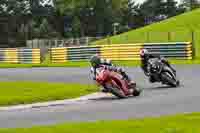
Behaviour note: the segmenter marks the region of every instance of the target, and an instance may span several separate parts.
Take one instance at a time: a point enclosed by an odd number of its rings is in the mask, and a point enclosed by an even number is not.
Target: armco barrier
[[[51,48],[50,50],[50,54],[52,63],[63,63],[67,61],[67,48]]]
[[[52,48],[51,51],[51,59],[53,63],[63,63],[69,61],[73,61],[88,60],[92,55],[96,54],[100,54],[101,57],[106,58],[113,60],[140,60],[139,51],[143,48],[149,49],[149,51],[153,54],[158,54],[167,58],[186,59],[192,59],[192,44],[189,42],[178,42],[174,43],[147,43],[141,44],[143,43],[133,44],[117,44],[109,45],[89,46],[72,47],[56,48]]]
[[[192,59],[193,55],[192,47],[192,43],[188,42],[176,42],[178,43],[173,44],[175,43],[144,43],[144,48],[148,49],[150,50],[152,54],[156,55],[157,54],[167,58],[185,59]]]
[[[51,48],[50,52],[51,58],[52,63],[63,63],[68,61],[72,61],[87,60],[93,55],[99,53],[100,53],[100,47],[96,46],[92,47],[88,47],[85,46],[81,47],[76,47],[60,48]]]
[[[19,48],[21,49],[13,48],[8,48],[4,49],[0,49],[0,62],[3,63],[14,63],[29,64],[29,63],[34,64],[39,64],[41,62],[40,59],[40,49],[25,49]]]
[[[139,53],[140,49],[143,48],[143,44],[119,44],[117,45],[107,45],[101,46],[100,51],[100,53],[101,57],[106,58],[113,60],[140,60]]]
[[[71,47],[67,48],[67,56],[68,58],[66,59],[74,61],[79,60],[87,60],[93,55],[98,53],[99,55],[100,51],[100,47],[95,46],[93,47]]]

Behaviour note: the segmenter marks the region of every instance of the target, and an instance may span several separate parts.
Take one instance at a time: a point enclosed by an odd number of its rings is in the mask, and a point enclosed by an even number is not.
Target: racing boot
[[[105,87],[107,86],[103,86],[101,89],[101,92],[105,93],[109,93],[109,89],[107,88]]]
[[[110,92],[106,89],[104,88],[103,87],[101,91],[104,93],[108,93]]]

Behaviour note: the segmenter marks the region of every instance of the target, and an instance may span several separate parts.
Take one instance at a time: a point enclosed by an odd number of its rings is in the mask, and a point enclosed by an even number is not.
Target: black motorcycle
[[[148,61],[148,68],[147,68],[150,73],[151,77],[152,75],[153,77],[156,81],[157,82],[161,82],[163,84],[169,85],[173,87],[176,87],[180,85],[180,83],[176,76],[176,73],[173,72],[170,67],[169,67],[165,64],[159,59],[157,58],[153,58]]]

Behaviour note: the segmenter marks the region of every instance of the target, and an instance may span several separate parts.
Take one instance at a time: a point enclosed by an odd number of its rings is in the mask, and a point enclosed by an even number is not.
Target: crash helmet
[[[91,55],[90,62],[93,67],[99,66],[97,65],[100,65],[101,61],[101,59],[99,55],[98,54],[96,54],[92,56]]]
[[[140,52],[140,56],[142,59],[147,58],[148,58],[150,53],[149,52],[147,49],[141,49]]]

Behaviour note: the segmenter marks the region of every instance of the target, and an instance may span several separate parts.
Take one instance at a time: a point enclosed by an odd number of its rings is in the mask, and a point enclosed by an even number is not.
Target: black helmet
[[[93,67],[94,67],[98,66],[101,62],[101,59],[97,53],[96,55],[94,55],[90,58],[90,62]]]
[[[148,58],[149,56],[149,51],[146,49],[141,49],[140,52],[140,57],[143,58]]]

